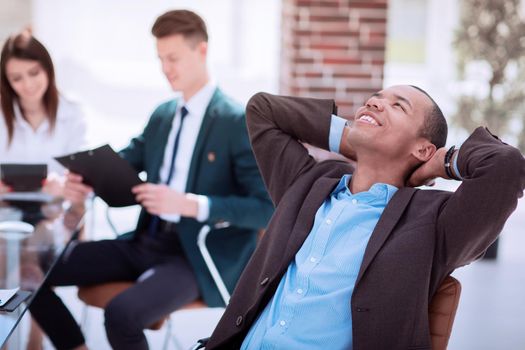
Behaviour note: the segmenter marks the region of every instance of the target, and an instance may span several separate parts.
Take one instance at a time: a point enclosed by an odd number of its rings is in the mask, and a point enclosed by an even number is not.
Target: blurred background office
[[[88,129],[87,139],[90,147],[109,142],[116,150],[125,145],[129,139],[140,132],[155,106],[173,95],[162,74],[150,29],[155,18],[167,9],[186,8],[194,10],[206,19],[212,37],[209,54],[209,65],[212,76],[228,94],[244,104],[251,95],[259,91],[317,97],[336,98],[341,115],[348,117],[367,96],[385,86],[401,83],[415,84],[427,90],[441,106],[451,127],[448,144],[460,144],[473,124],[483,124],[525,152],[523,79],[525,72],[525,4],[517,0],[375,0],[223,0],[179,1],[147,0],[135,1],[113,0],[0,0],[0,40],[28,25],[49,50],[55,64],[58,86],[71,98],[81,103],[85,112]],[[525,239],[520,229],[525,226],[525,204],[522,200],[505,228],[499,246],[497,259],[477,262],[454,273],[462,282],[463,291],[449,349],[525,349],[524,303],[525,287]],[[96,328],[94,319],[88,342],[93,348],[104,349],[103,327]],[[99,239],[107,233],[103,218],[92,221]],[[438,187],[453,190],[457,184],[441,180]],[[148,335],[153,339],[162,339],[162,331]],[[72,304],[76,303],[74,291],[67,291]],[[124,215],[122,225],[131,228],[135,223],[126,223]],[[188,329],[188,344],[195,340]]]

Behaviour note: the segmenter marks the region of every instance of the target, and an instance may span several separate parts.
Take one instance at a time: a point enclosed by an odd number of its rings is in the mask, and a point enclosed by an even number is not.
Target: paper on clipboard
[[[143,183],[136,172],[127,161],[118,155],[108,144],[94,149],[54,158],[62,165],[72,172],[81,175],[85,183],[93,188],[96,195],[103,199],[109,206],[116,207],[122,207],[137,204],[135,197],[131,192],[131,188],[136,185]]]

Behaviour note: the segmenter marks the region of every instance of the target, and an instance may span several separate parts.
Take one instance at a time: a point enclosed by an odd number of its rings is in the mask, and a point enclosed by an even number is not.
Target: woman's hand
[[[0,194],[11,192],[11,188],[5,184],[1,181],[0,182]]]

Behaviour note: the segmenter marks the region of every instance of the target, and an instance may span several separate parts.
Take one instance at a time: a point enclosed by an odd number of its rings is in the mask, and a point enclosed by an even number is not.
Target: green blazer
[[[198,136],[192,158],[186,188],[186,192],[209,196],[210,202],[210,212],[207,224],[212,225],[220,221],[230,222],[231,226],[216,233],[212,231],[208,237],[208,246],[228,289],[231,293],[241,273],[255,248],[257,231],[265,227],[273,212],[273,205],[268,196],[252,152],[246,129],[244,109],[217,89],[214,94],[206,110]],[[131,140],[130,144],[119,153],[139,172],[146,171],[148,182],[159,183],[159,172],[164,156],[165,147],[172,125],[177,103],[174,99],[161,105],[155,110],[141,135]],[[223,302],[195,242],[200,228],[205,224],[189,218],[182,218],[176,227],[183,248],[195,272],[203,299],[210,306],[222,306]],[[136,230],[133,235],[145,229],[149,220],[147,212],[143,209],[140,214]]]

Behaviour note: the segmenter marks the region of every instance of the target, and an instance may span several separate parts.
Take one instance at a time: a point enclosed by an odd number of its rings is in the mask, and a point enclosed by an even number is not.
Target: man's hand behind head
[[[433,182],[434,178],[441,177],[446,179],[450,179],[446,174],[444,164],[444,160],[447,148],[443,147],[438,149],[435,153],[428,161],[424,163],[415,170],[409,178],[407,182],[407,186],[416,187],[424,185],[428,185]]]

